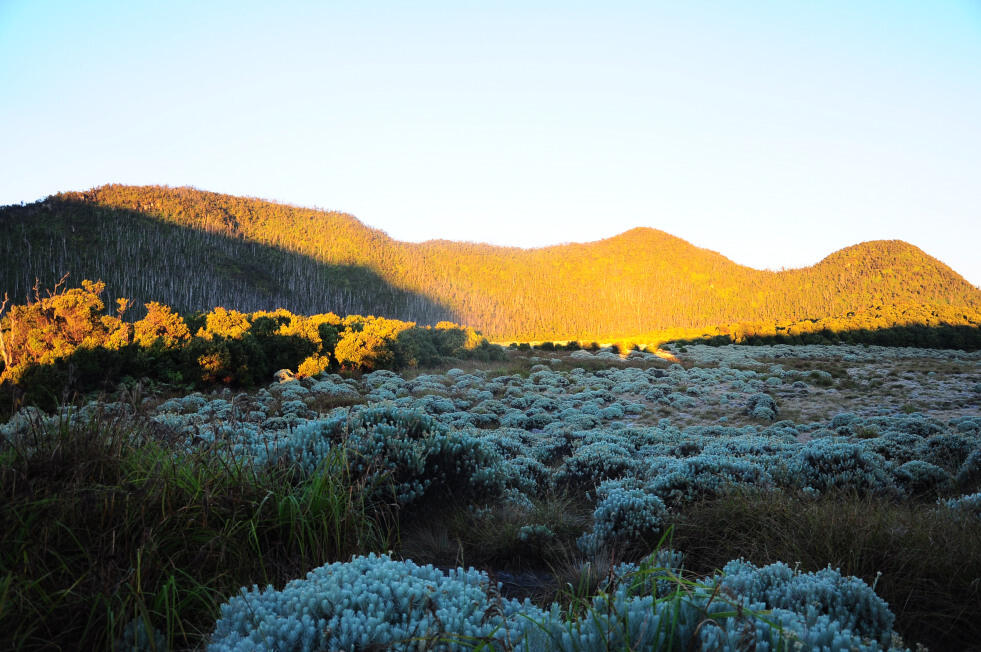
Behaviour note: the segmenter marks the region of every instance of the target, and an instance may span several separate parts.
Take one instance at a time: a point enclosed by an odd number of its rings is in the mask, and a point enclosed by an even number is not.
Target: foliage
[[[361,319],[349,319],[346,328],[336,346],[334,353],[341,367],[349,369],[365,368],[370,369],[388,369],[397,367],[396,352],[392,346],[402,332],[411,329],[415,324],[388,319],[368,317]]]
[[[860,579],[844,577],[830,569],[813,574],[798,574],[780,565],[758,568],[743,562],[730,562],[724,575],[708,581],[689,580],[660,565],[664,555],[657,552],[639,565],[617,570],[610,588],[566,611],[556,603],[545,609],[502,597],[485,573],[459,568],[446,571],[375,555],[353,557],[350,562],[325,565],[278,591],[273,588],[244,590],[224,605],[209,648],[217,652],[260,649],[293,650],[322,649],[472,649],[609,651],[626,649],[737,650],[751,644],[758,650],[803,649],[882,649],[890,647],[893,614]]]
[[[981,353],[865,347],[695,347],[674,365],[635,350],[627,365],[583,352],[597,364],[566,369],[515,353],[506,366],[456,361],[462,368],[280,375],[280,380],[251,391],[220,385],[197,393],[125,379],[113,396],[47,414],[34,408],[22,408],[0,431],[0,448],[27,457],[45,432],[70,432],[79,445],[94,440],[84,430],[100,414],[133,420],[142,436],[130,448],[154,459],[154,470],[199,460],[213,471],[244,469],[254,491],[232,483],[225,499],[217,484],[201,510],[163,486],[183,476],[160,472],[153,482],[129,482],[88,474],[84,456],[100,459],[90,445],[51,473],[12,464],[15,485],[100,524],[137,520],[110,498],[154,516],[178,510],[189,519],[161,537],[162,560],[179,560],[178,534],[199,543],[187,526],[224,527],[216,519],[225,500],[242,513],[290,522],[289,545],[316,550],[320,530],[308,521],[326,518],[343,532],[371,532],[355,526],[366,514],[401,528],[389,558],[407,557],[442,569],[477,563],[489,571],[486,598],[493,619],[497,599],[534,598],[520,636],[494,644],[506,649],[613,649],[664,634],[680,649],[700,645],[714,650],[755,643],[763,650],[783,637],[833,647],[884,647],[888,622],[869,588],[848,574],[874,586],[897,614],[896,629],[938,649],[959,649],[979,637],[973,606],[978,603],[976,502],[981,421],[973,413],[973,378]],[[240,361],[299,342],[321,357],[324,342],[338,342],[349,326],[372,318],[303,317],[284,311],[217,315],[208,331],[208,313],[183,318],[193,336],[186,345],[80,349],[72,354],[73,374],[129,356],[124,369],[148,359],[174,373],[207,352],[228,353],[223,373],[245,374]],[[385,549],[340,534],[344,555],[320,558],[301,569],[278,553],[240,565],[264,572],[201,583],[224,587],[206,606],[152,605],[120,612],[102,638],[127,642],[156,640],[161,636],[194,648],[211,629],[218,602],[236,594],[236,589],[300,578],[311,567]],[[861,378],[851,364],[888,359],[900,371],[872,370],[907,384],[906,373],[922,376],[918,403],[936,413],[908,413],[858,400],[838,404],[838,392],[814,387],[814,361],[836,383]],[[58,538],[50,527],[35,528],[44,545],[29,537],[28,512],[18,509],[9,528],[25,541],[16,558],[44,575],[55,564],[31,548],[76,560],[72,537]],[[674,524],[687,568],[698,575],[681,575],[679,560],[654,560],[660,571],[623,586],[624,572],[609,570],[648,552],[660,533]],[[32,635],[24,627],[12,636],[40,642],[65,623],[50,604],[51,586],[32,594],[17,583],[18,604],[35,611]],[[415,647],[491,645],[488,639],[464,641],[427,619]],[[93,544],[93,576],[115,578],[117,559]],[[747,404],[780,398],[780,416],[771,421],[745,414]],[[296,625],[287,605],[271,615],[266,633],[290,622],[283,635],[293,636]],[[800,397],[827,392],[832,400],[807,416],[796,407]],[[206,578],[220,561],[207,556],[180,567]],[[302,497],[263,483],[288,476],[290,487],[305,487]],[[712,578],[734,558],[732,589]],[[455,347],[464,341],[462,332],[434,327],[431,346],[448,331]],[[88,546],[94,537],[57,515]],[[47,493],[29,479],[63,482]],[[454,588],[432,598],[452,605]],[[254,604],[280,604],[275,591]],[[578,588],[562,597],[565,576]],[[383,613],[390,593],[372,601]],[[61,438],[49,450],[71,450]],[[251,545],[249,535],[225,546]]]
[[[975,543],[981,534],[981,519],[961,519],[958,512],[939,508],[934,502],[902,501],[841,491],[828,492],[817,498],[798,493],[747,490],[692,504],[671,521],[675,524],[673,545],[686,552],[686,567],[705,574],[726,565],[734,556],[743,556],[759,566],[785,561],[793,567],[818,573],[829,564],[874,585],[876,593],[889,604],[896,617],[895,625],[908,643],[919,641],[934,649],[967,649],[980,638],[981,625],[975,616],[981,590],[975,579],[981,571],[981,551]]]
[[[594,515],[593,531],[585,535],[577,542],[581,550],[588,554],[594,554],[604,548],[620,547],[625,548],[631,547],[650,548],[657,540],[663,528],[667,510],[662,500],[641,486],[621,481],[606,481],[597,488],[598,499]]]
[[[100,345],[116,348],[121,344],[128,342],[127,329],[120,319],[102,316],[104,305],[100,297],[105,287],[104,283],[83,282],[81,288],[65,289],[60,283],[44,298],[36,287],[33,300],[24,305],[12,305],[3,319],[4,365],[2,378],[17,379],[31,364],[50,364],[79,348],[90,348]]]
[[[328,419],[311,421],[297,428],[277,450],[273,461],[288,460],[308,473],[314,473],[337,448],[351,453],[353,467],[365,476],[385,481],[386,499],[394,499],[403,506],[438,497],[454,496],[459,499],[491,499],[499,496],[504,487],[500,456],[485,442],[463,433],[450,431],[446,426],[420,412],[383,408],[372,408]],[[259,438],[247,443],[258,454],[268,443]]]
[[[777,272],[754,270],[654,229],[637,229],[597,242],[527,250],[443,241],[401,243],[347,215],[183,188],[109,185],[83,192],[59,194],[32,205],[0,207],[0,231],[16,235],[0,242],[0,284],[15,297],[23,296],[36,276],[49,285],[68,270],[80,277],[101,278],[140,305],[156,300],[187,313],[220,305],[246,312],[276,304],[301,313],[375,314],[431,325],[447,319],[472,325],[493,338],[521,340],[611,338],[679,329],[724,327],[707,334],[742,342],[777,336],[824,342],[853,337],[858,341],[917,340],[921,346],[954,345],[963,338],[977,344],[981,293],[947,266],[902,241],[867,242],[837,251],[813,267]],[[880,330],[890,326],[910,327],[895,334]],[[844,323],[810,321],[838,316]]]
[[[169,307],[156,302],[146,304],[147,313],[145,317],[134,324],[133,343],[148,348],[155,345],[167,348],[177,347],[190,339],[190,333],[184,320]]]
[[[107,649],[143,640],[167,643],[158,649],[187,649],[197,646],[213,625],[221,601],[243,584],[286,581],[329,559],[345,558],[357,550],[382,549],[389,543],[384,507],[364,500],[364,480],[352,471],[340,449],[322,462],[321,473],[302,478],[286,466],[257,467],[246,462],[236,463],[217,446],[188,449],[127,418],[105,412],[85,416],[69,414],[57,420],[30,419],[24,427],[0,437],[0,526],[4,534],[0,554],[0,649]]]
[[[780,561],[761,568],[744,560],[734,560],[725,565],[718,581],[724,589],[755,603],[763,603],[770,609],[786,609],[806,616],[807,626],[813,629],[823,616],[829,616],[843,628],[886,648],[890,645],[894,617],[887,603],[875,594],[874,590],[859,578],[842,576],[839,570],[829,568],[809,573],[800,573]]]
[[[981,315],[976,308],[967,310],[949,305],[902,304],[898,305],[877,305],[850,311],[846,314],[831,314],[817,318],[796,320],[784,318],[773,321],[744,322],[715,326],[695,336],[660,334],[658,340],[668,340],[679,346],[706,344],[713,346],[724,346],[729,344],[766,345],[861,344],[931,348],[948,348],[972,351],[981,349]]]
[[[956,498],[946,500],[942,504],[947,508],[953,512],[970,518],[972,517],[981,521],[981,492],[973,494],[967,495]]]
[[[292,581],[279,591],[272,588],[244,590],[222,607],[222,615],[215,628],[209,649],[215,652],[264,649],[272,650],[353,649],[425,649],[440,646],[444,649],[461,649],[460,645],[447,648],[447,639],[475,642],[515,636],[523,627],[522,610],[532,608],[519,602],[489,596],[490,582],[485,573],[459,568],[444,572],[429,566],[419,566],[409,561],[396,561],[387,556],[353,557],[349,562],[329,564],[310,572],[305,578]]]
[[[60,286],[43,298],[39,293],[26,305],[12,305],[0,321],[6,363],[0,374],[0,381],[16,385],[27,403],[52,408],[64,395],[113,387],[123,377],[146,377],[163,382],[203,385],[253,386],[270,378],[279,369],[294,369],[303,377],[334,370],[367,371],[374,369],[400,369],[421,364],[438,364],[445,356],[494,358],[501,355],[498,347],[491,347],[474,330],[442,322],[437,328],[417,327],[414,323],[373,317],[349,316],[343,319],[330,313],[310,316],[295,315],[285,310],[248,314],[220,307],[190,319],[201,325],[193,336],[184,318],[165,305],[154,302],[147,304],[145,316],[131,324],[120,319],[128,300],[118,299],[119,315],[103,316],[105,283],[83,280],[81,288],[66,289]]]
[[[776,417],[778,413],[776,404],[774,400],[770,395],[763,393],[757,393],[750,397],[745,408],[746,413],[757,419],[769,421],[773,421]]]

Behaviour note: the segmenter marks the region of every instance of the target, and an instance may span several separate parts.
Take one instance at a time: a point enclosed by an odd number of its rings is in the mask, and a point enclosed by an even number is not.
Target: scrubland
[[[674,346],[664,353],[510,349],[503,360],[446,361],[440,367],[294,377],[255,389],[185,392],[128,378],[112,392],[47,412],[24,407],[0,428],[0,537],[0,646],[18,648],[225,649],[812,649],[969,648],[981,639],[981,352],[853,346]]]
[[[981,293],[946,265],[901,240],[868,242],[841,249],[811,267],[771,273],[746,267],[662,232],[639,228],[606,240],[529,250],[444,241],[401,243],[347,215],[183,188],[108,186],[1,209],[0,282],[0,649],[420,650],[877,649],[979,649],[981,623]],[[531,348],[528,340],[588,336],[617,347],[547,342]],[[101,280],[67,288],[68,273]],[[130,299],[106,300],[106,285]]]

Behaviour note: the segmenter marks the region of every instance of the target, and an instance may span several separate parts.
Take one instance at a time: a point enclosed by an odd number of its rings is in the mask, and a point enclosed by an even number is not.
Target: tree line
[[[151,302],[144,306],[144,317],[130,322],[124,317],[132,302],[122,298],[115,301],[115,309],[107,312],[104,297],[106,283],[83,280],[80,287],[69,288],[61,282],[44,294],[36,288],[27,303],[10,305],[9,296],[0,304],[0,392],[2,405],[32,404],[51,408],[79,393],[112,389],[125,377],[169,384],[183,390],[219,385],[248,386],[269,382],[277,370],[287,369],[302,377],[337,371],[357,372],[437,365],[447,358],[501,359],[503,352],[472,329],[447,322],[429,326],[368,315],[339,316],[332,313],[297,315],[285,309],[247,313],[221,307],[184,316],[163,303]]]

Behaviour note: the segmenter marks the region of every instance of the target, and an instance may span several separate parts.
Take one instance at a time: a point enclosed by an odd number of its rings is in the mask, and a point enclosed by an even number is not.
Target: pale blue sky
[[[32,201],[56,192],[112,183],[183,185],[346,211],[402,240],[443,238],[528,246],[601,239],[639,225],[659,228],[757,268],[810,265],[840,247],[871,239],[905,239],[947,263],[977,286],[981,279],[981,1],[663,2],[197,2],[0,0],[0,204]]]

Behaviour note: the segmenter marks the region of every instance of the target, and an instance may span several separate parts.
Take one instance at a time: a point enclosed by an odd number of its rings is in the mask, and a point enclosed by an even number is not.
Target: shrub
[[[395,367],[396,357],[393,344],[401,332],[411,328],[414,324],[381,318],[365,317],[351,323],[349,327],[342,333],[334,352],[339,364],[345,369],[389,369]]]
[[[764,603],[768,609],[784,609],[804,616],[804,622],[808,628],[815,628],[825,618],[829,618],[843,629],[872,640],[884,648],[890,647],[894,616],[885,601],[876,595],[873,589],[859,578],[842,576],[840,572],[830,568],[810,573],[800,573],[780,561],[760,568],[745,560],[733,560],[725,566],[718,581],[721,587],[752,603]]]
[[[944,501],[942,505],[956,513],[969,517],[981,519],[981,492],[973,494],[967,495]]]
[[[297,368],[297,376],[315,376],[328,370],[330,366],[330,359],[328,356],[316,355],[311,355],[304,359]]]
[[[958,470],[955,481],[958,487],[965,489],[981,485],[981,447],[974,450],[966,459]]]
[[[891,612],[862,581],[829,571],[799,575],[780,565],[758,568],[744,562],[732,562],[726,567],[731,573],[701,583],[677,576],[674,555],[656,555],[638,566],[618,566],[613,575],[613,586],[564,610],[555,602],[547,610],[501,597],[485,573],[460,568],[444,571],[382,556],[353,557],[350,562],[328,564],[278,590],[246,589],[223,605],[209,645],[214,652],[263,649],[433,649],[460,650],[486,646],[493,649],[593,651],[627,649],[730,650],[753,649],[866,649],[891,646]]]
[[[703,583],[678,578],[664,568],[643,566],[622,579],[610,594],[603,590],[586,605],[576,605],[584,613],[581,618],[563,612],[555,605],[529,629],[517,650],[694,650],[847,649],[866,650],[870,648],[866,640],[832,615],[805,606],[806,614],[778,607],[766,611],[766,604],[738,595],[729,595]],[[650,586],[659,582],[644,579],[645,575],[657,579],[667,577],[674,590],[661,597],[652,595]],[[874,631],[876,640],[890,640],[891,631]]]
[[[248,316],[235,310],[228,310],[222,307],[217,307],[205,316],[205,325],[195,333],[197,337],[209,338],[214,335],[229,338],[241,338],[252,326]]]
[[[788,481],[802,488],[810,488],[821,492],[831,489],[845,489],[884,495],[897,495],[899,490],[888,471],[888,465],[880,455],[869,452],[857,444],[820,439],[812,441],[797,451],[789,461],[788,474]]]
[[[17,381],[29,366],[51,364],[70,355],[79,348],[91,348],[106,345],[116,348],[129,342],[129,327],[117,317],[102,317],[104,305],[101,296],[105,288],[105,283],[83,280],[81,288],[63,289],[60,282],[48,297],[42,297],[36,287],[34,299],[25,305],[12,305],[0,321],[0,352],[4,365],[0,380]],[[119,315],[126,309],[126,300],[119,300]]]
[[[811,370],[806,377],[811,384],[824,387],[829,387],[833,385],[834,381],[832,376],[829,372],[821,370]]]
[[[638,461],[624,446],[601,441],[581,446],[568,457],[553,477],[553,482],[557,487],[567,489],[583,489],[588,490],[599,485],[602,481],[632,474],[638,466]]]
[[[433,331],[422,329],[412,328],[399,333],[392,344],[394,356],[393,361],[393,368],[402,368],[418,366],[433,366],[439,363],[442,355],[448,356],[461,349],[466,337],[460,332],[459,342],[451,342],[452,334],[459,331],[443,330]]]
[[[745,413],[757,419],[763,420],[772,421],[776,418],[778,412],[775,400],[770,395],[763,393],[758,393],[749,397],[745,409]]]
[[[521,612],[536,614],[532,606],[491,595],[493,589],[486,574],[475,570],[451,569],[445,573],[430,566],[419,566],[410,561],[396,561],[387,556],[353,557],[350,562],[329,564],[308,573],[305,579],[291,581],[280,592],[272,588],[244,590],[223,606],[208,648],[214,652],[263,649],[284,651],[306,649],[343,650],[429,647],[455,640],[476,642],[519,637],[524,625]]]
[[[451,495],[461,500],[484,500],[498,497],[503,490],[507,475],[500,456],[488,442],[464,432],[449,431],[446,426],[422,412],[389,408],[366,408],[353,414],[308,422],[295,429],[287,443],[284,453],[300,464],[307,473],[315,472],[324,454],[334,446],[341,446],[354,454],[353,466],[357,472],[370,474],[377,479],[376,491],[384,491],[388,484],[392,485],[395,499],[402,505],[418,504],[424,498],[429,499]]]
[[[598,487],[597,493],[600,497],[593,514],[594,520],[593,530],[579,539],[576,543],[585,554],[594,554],[604,547],[632,548],[645,547],[649,549],[656,543],[663,527],[667,510],[660,498],[634,483],[613,480],[605,482]]]
[[[144,347],[150,347],[158,343],[165,348],[174,347],[190,339],[190,334],[186,324],[182,318],[168,306],[155,302],[146,304],[147,314],[144,318],[134,323],[134,343]]]
[[[933,464],[920,460],[912,460],[901,465],[896,471],[895,475],[900,485],[909,493],[914,496],[935,495],[948,489],[952,483],[951,475],[941,468]]]
[[[978,446],[977,438],[958,433],[940,433],[926,438],[919,445],[916,451],[917,457],[922,460],[941,467],[954,473],[961,466],[973,450]]]

